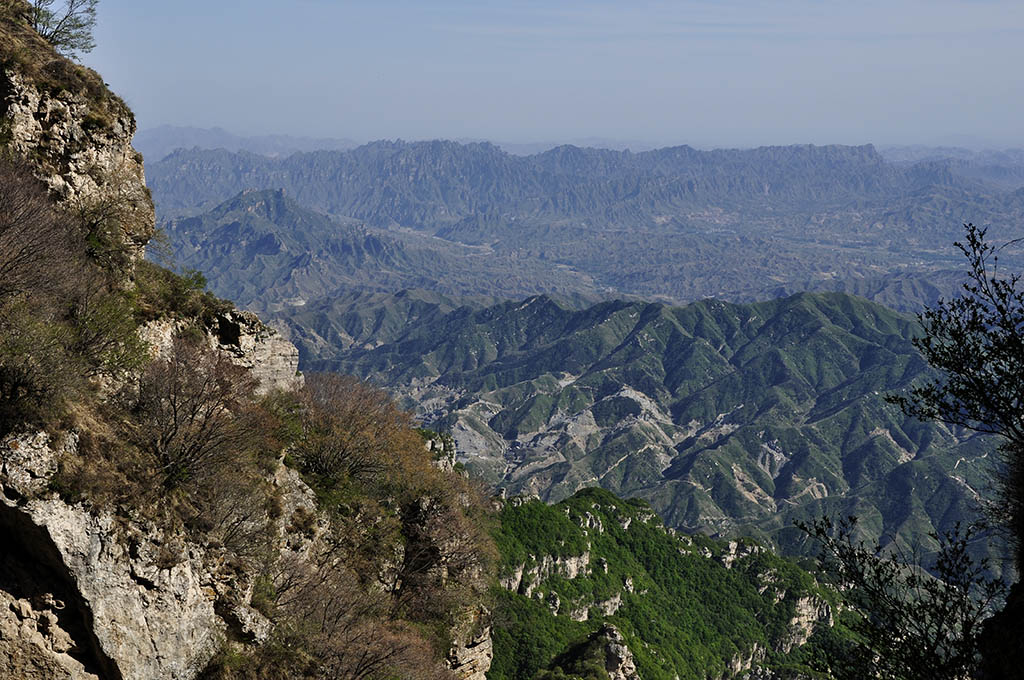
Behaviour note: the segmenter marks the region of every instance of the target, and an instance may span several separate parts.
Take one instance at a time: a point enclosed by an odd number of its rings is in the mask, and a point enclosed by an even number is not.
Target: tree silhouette
[[[96,22],[96,7],[99,0],[64,0],[63,5],[58,5],[57,0],[31,0],[28,18],[31,26],[60,53],[70,57],[75,57],[80,53],[89,53],[95,46],[93,32]]]
[[[925,333],[913,343],[931,366],[941,371],[942,376],[911,389],[907,395],[889,395],[886,400],[900,406],[905,413],[923,420],[934,420],[1001,437],[1002,469],[996,473],[998,499],[987,507],[998,527],[1004,530],[1013,547],[1018,568],[1024,566],[1024,403],[1024,294],[1020,274],[1003,275],[998,268],[998,252],[1008,244],[996,246],[986,241],[986,230],[966,223],[966,239],[955,244],[969,260],[968,278],[959,297],[940,302],[918,316]]]

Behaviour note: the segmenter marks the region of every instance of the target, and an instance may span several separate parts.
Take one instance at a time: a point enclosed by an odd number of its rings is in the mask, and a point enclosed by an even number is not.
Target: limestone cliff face
[[[110,216],[114,214],[121,225],[123,242],[131,256],[139,256],[154,230],[155,220],[153,205],[145,185],[142,156],[130,145],[136,130],[134,115],[122,100],[108,90],[99,75],[62,57],[29,28],[12,16],[16,9],[0,8],[0,99],[0,144],[28,161],[60,202],[74,211],[93,211],[94,215]]]
[[[260,392],[265,393],[277,389],[287,390],[301,385],[302,380],[298,370],[299,356],[297,348],[274,329],[263,323],[254,313],[232,310],[214,318],[206,330],[206,338],[211,348],[224,352],[235,364],[247,369],[258,382]],[[173,319],[162,319],[146,324],[140,331],[141,336],[149,345],[154,356],[163,356],[169,351],[175,334],[190,325],[191,320]]]
[[[605,647],[605,667],[611,680],[640,680],[631,651],[625,643],[623,636],[614,626],[606,625],[599,632],[597,640]]]
[[[189,680],[199,672],[220,647],[228,624],[216,609],[230,602],[239,585],[217,560],[217,554],[147,525],[68,503],[46,489],[61,457],[76,446],[76,438],[67,436],[60,447],[48,434],[12,436],[0,443],[0,527],[7,552],[0,585],[0,599],[13,605],[0,610],[0,630],[17,628],[19,636],[2,641],[20,650],[19,674],[37,662],[62,668],[63,677],[84,678],[91,672],[101,678]]]

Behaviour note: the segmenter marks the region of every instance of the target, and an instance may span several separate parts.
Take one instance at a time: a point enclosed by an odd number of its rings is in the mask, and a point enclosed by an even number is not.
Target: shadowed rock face
[[[213,606],[226,587],[201,549],[183,543],[177,548],[174,561],[163,558],[175,539],[144,526],[115,519],[110,513],[94,513],[79,505],[71,506],[45,489],[60,454],[45,434],[7,438],[0,446],[0,541],[8,550],[0,575],[12,588],[2,587],[4,599],[30,601],[36,614],[21,615],[22,620],[37,620],[40,631],[58,628],[68,634],[54,633],[48,647],[53,653],[40,652],[38,658],[49,659],[56,654],[58,663],[74,661],[86,672],[111,680],[190,679],[197,674],[219,648],[225,626]],[[65,446],[75,446],[73,437]]]
[[[74,580],[46,531],[27,520],[27,515],[0,503],[0,543],[5,547],[0,559],[0,675],[15,678],[66,678],[70,680],[86,680],[97,677],[122,678],[116,665],[102,650],[92,630],[92,614],[74,584]]]

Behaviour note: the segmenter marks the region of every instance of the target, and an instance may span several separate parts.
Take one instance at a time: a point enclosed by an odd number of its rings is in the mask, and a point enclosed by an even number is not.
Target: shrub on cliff
[[[335,487],[351,481],[369,481],[379,478],[387,467],[389,457],[418,445],[422,439],[412,429],[410,415],[397,408],[386,392],[368,385],[353,377],[330,374],[315,374],[307,376],[303,397],[303,433],[290,451],[301,471],[316,478],[318,487]]]
[[[27,17],[32,28],[58,51],[66,56],[74,57],[81,53],[88,53],[96,46],[92,34],[96,21],[96,7],[99,0],[64,0],[59,6],[55,0],[31,0]]]
[[[256,413],[252,407],[257,383],[247,370],[235,365],[222,353],[208,346],[202,338],[179,333],[174,338],[166,357],[157,358],[148,365],[139,379],[137,397],[133,412],[135,425],[132,436],[142,448],[154,455],[164,485],[171,488],[198,477],[207,476],[233,464],[263,437],[252,421]]]
[[[442,659],[449,649],[451,632],[463,611],[479,603],[490,576],[494,550],[487,531],[490,512],[483,495],[463,477],[435,466],[422,435],[414,428],[409,415],[398,408],[385,392],[352,378],[333,375],[311,375],[298,395],[276,394],[269,399],[281,438],[290,442],[287,460],[299,469],[317,493],[321,515],[298,509],[286,520],[287,530],[308,543],[303,556],[287,551],[268,561],[260,580],[260,605],[277,626],[270,642],[245,654],[225,654],[209,668],[206,677],[233,680],[264,678],[447,678]]]
[[[352,517],[362,515],[363,523],[344,533],[352,556],[360,554],[372,561],[380,558],[381,551],[392,551],[396,541],[402,545],[400,563],[381,573],[381,585],[392,593],[394,612],[423,621],[444,619],[476,590],[482,590],[496,553],[488,531],[488,511],[482,492],[460,475],[436,467],[422,435],[414,427],[410,414],[399,409],[387,393],[352,377],[329,374],[311,374],[301,394],[301,429],[288,454],[317,492],[323,505],[338,521],[339,526],[349,526]],[[372,526],[372,531],[364,531],[366,523]]]
[[[60,413],[68,399],[81,398],[90,391],[89,378],[102,375],[118,376],[139,366],[145,357],[145,348],[137,336],[132,300],[117,280],[84,254],[81,225],[74,217],[58,210],[26,166],[8,158],[0,159],[0,295],[0,432],[5,432],[21,423],[40,423]]]
[[[147,261],[140,261],[135,263],[135,308],[138,319],[142,322],[168,317],[190,318],[206,322],[211,320],[217,315],[231,310],[233,306],[230,302],[218,298],[206,290],[206,280],[200,272],[188,271],[178,274],[168,269]]]

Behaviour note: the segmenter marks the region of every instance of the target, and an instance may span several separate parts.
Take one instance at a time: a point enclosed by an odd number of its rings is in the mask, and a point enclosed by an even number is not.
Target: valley
[[[533,494],[553,503],[593,484],[649,502],[669,526],[691,532],[757,536],[793,554],[807,550],[791,523],[827,514],[862,515],[864,535],[907,545],[977,513],[985,493],[994,443],[964,430],[909,419],[883,400],[932,376],[910,341],[920,332],[911,313],[957,292],[963,279],[955,247],[962,220],[980,219],[1010,241],[1024,214],[1023,189],[992,181],[998,162],[1012,179],[1017,157],[959,157],[904,149],[882,154],[871,147],[792,147],[707,151],[682,147],[637,153],[563,147],[520,158],[487,144],[377,142],[347,151],[302,152],[279,158],[212,150],[176,151],[149,168],[150,184],[178,263],[203,271],[214,291],[266,313],[299,348],[302,368],[357,374],[391,390],[429,427],[452,432],[471,474],[513,494]],[[1020,243],[999,251],[1006,268],[1020,262]]]

